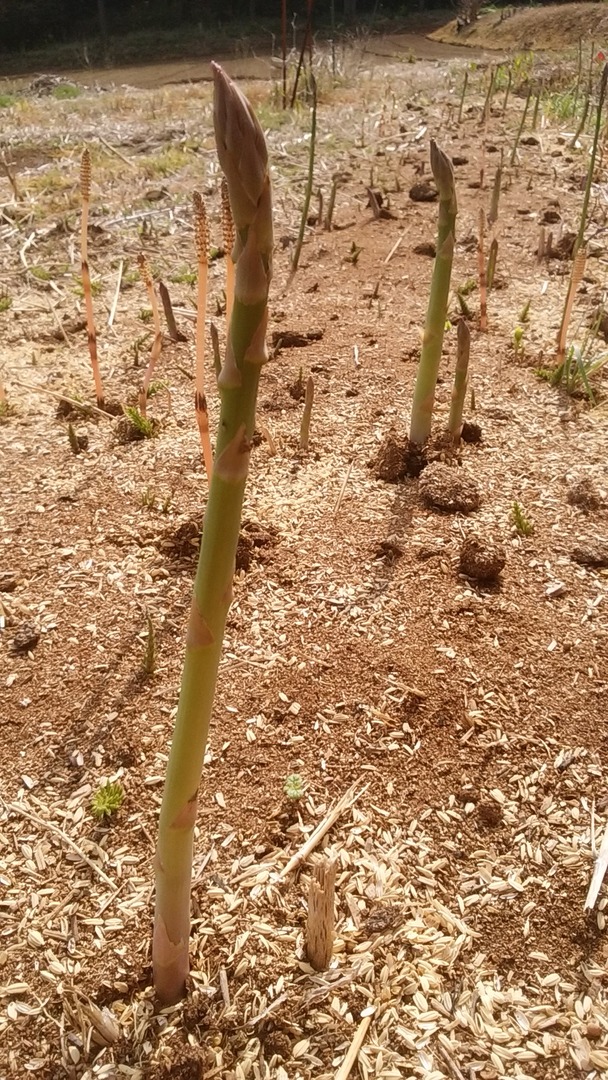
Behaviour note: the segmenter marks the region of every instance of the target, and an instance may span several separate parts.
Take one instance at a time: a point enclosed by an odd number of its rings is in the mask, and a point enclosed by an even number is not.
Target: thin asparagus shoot
[[[193,840],[199,786],[227,615],[231,601],[236,549],[254,429],[257,392],[262,365],[267,361],[266,334],[273,240],[271,194],[267,152],[263,132],[247,100],[217,64],[213,64],[214,88],[214,126],[220,165],[226,177],[237,239],[235,245],[235,299],[225,355],[218,383],[221,404],[215,459],[194,586],[180,695],[161,808],[156,859],[156,903],[153,948],[154,982],[158,996],[164,1004],[176,1002],[184,995],[187,977]]]
[[[90,273],[88,259],[88,228],[91,182],[91,161],[89,149],[84,148],[81,158],[80,181],[82,204],[81,229],[81,275],[86,314],[88,346],[93,374],[96,395],[97,407],[101,409],[105,409],[105,398],[99,368],[97,348],[97,339],[93,308]]]
[[[499,205],[501,190],[503,168],[502,164],[497,167],[494,180],[491,197],[490,208],[488,215],[488,224],[493,225],[497,222],[499,213]]]
[[[487,331],[487,289],[484,236],[485,232],[485,213],[483,207],[479,211],[478,265],[480,300],[480,308],[479,329],[483,332]]]
[[[291,263],[292,267],[292,276],[297,270],[303,245],[313,187],[316,140],[317,108],[317,91],[316,80],[311,71],[310,76],[310,82],[312,94],[311,119],[311,126],[307,183],[301,217],[299,233],[294,250]]]
[[[491,241],[487,265],[486,278],[487,291],[490,292],[493,286],[497,259],[498,251],[498,241],[495,236]]]
[[[235,240],[235,232],[227,185],[224,177],[221,184],[221,213],[223,241],[226,263],[226,325],[230,326],[234,296],[235,265],[233,259],[233,251]]]
[[[422,447],[426,442],[431,430],[436,387],[442,348],[449,295],[455,239],[455,227],[457,208],[454,173],[451,159],[431,139],[430,152],[431,167],[439,195],[438,220],[438,231],[435,257],[420,360],[415,385],[409,436],[411,444]]]
[[[505,91],[505,96],[503,102],[502,113],[503,117],[506,113],[512,82],[512,67],[509,65],[507,73],[507,85]]]
[[[572,255],[576,256],[583,243],[587,220],[588,210],[598,148],[601,125],[601,121],[608,79],[608,62],[604,66],[601,78],[592,149],[589,164],[578,232]]]
[[[314,398],[314,381],[312,375],[309,375],[306,386],[304,409],[301,422],[300,433],[300,447],[304,452],[308,451],[309,443],[309,434],[311,417]]]
[[[153,279],[145,254],[141,253],[138,257],[138,265],[139,271],[146,288],[152,311],[154,332],[154,338],[151,350],[150,358],[139,393],[139,410],[142,417],[146,417],[148,391],[152,376],[162,349],[162,334],[159,310]]]
[[[468,78],[469,74],[468,69],[466,69],[464,75],[463,83],[459,105],[457,120],[459,125],[462,121],[462,116],[464,103],[468,82]]]
[[[459,440],[462,430],[462,418],[467,385],[471,338],[469,328],[465,319],[461,319],[458,324],[457,333],[457,356],[448,424],[448,431],[455,440]]]
[[[206,211],[201,194],[195,190],[193,197],[194,229],[198,268],[196,336],[195,410],[206,474],[209,484],[211,482],[213,459],[210,437],[207,401],[205,391],[205,319],[207,302],[209,233]]]
[[[531,99],[532,87],[530,86],[528,90],[518,129],[509,160],[510,167],[514,166],[516,160],[519,143],[523,132]]]

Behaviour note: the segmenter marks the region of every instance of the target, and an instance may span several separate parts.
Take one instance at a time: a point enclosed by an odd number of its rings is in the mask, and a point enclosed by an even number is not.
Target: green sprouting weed
[[[523,507],[518,501],[514,501],[512,505],[512,520],[518,534],[525,537],[531,536],[534,532],[534,526]]]
[[[147,630],[146,647],[143,662],[143,668],[146,675],[150,676],[154,673],[156,665],[156,643],[154,627],[150,614],[146,614]]]
[[[33,265],[29,267],[31,275],[38,280],[47,282],[53,279],[53,274],[43,266]]]
[[[166,388],[166,384],[161,380],[153,380],[150,384],[148,388],[147,397],[150,398],[154,396]]]
[[[81,450],[81,446],[77,435],[73,425],[69,422],[67,431],[69,444],[74,455],[80,454]]]
[[[169,280],[174,283],[192,285],[196,284],[197,280],[197,272],[189,269],[184,269],[171,274]]]
[[[68,83],[62,83],[53,88],[52,95],[56,100],[70,100],[79,97],[82,93],[82,89],[74,84]]]
[[[11,416],[15,415],[16,411],[15,407],[4,397],[0,402],[0,423],[4,423]]]
[[[524,347],[523,340],[525,332],[523,326],[516,326],[513,331],[512,339],[513,341],[513,346],[516,357],[522,357],[524,353]]]
[[[521,311],[519,315],[519,323],[525,323],[529,321],[529,315],[531,303],[531,299],[528,299]]]
[[[7,295],[2,295],[0,298],[0,313],[8,311],[12,305],[12,298]]]
[[[110,817],[120,809],[124,800],[125,795],[124,790],[119,781],[108,781],[99,787],[92,797],[91,802],[91,809],[94,816],[101,821]]]
[[[472,315],[471,310],[467,302],[463,293],[462,293],[459,288],[456,292],[456,296],[458,304],[460,311],[464,318],[468,320],[472,320]]]
[[[0,108],[7,108],[11,106],[15,103],[15,97],[9,94],[0,94]]]
[[[154,508],[156,501],[156,495],[154,489],[149,487],[144,488],[140,496],[140,506],[143,508]]]
[[[473,278],[468,279],[458,287],[457,292],[461,295],[465,297],[469,295],[476,290],[477,286],[477,281]]]
[[[138,434],[144,438],[150,438],[154,436],[156,432],[156,426],[151,420],[143,416],[137,407],[133,406],[124,406],[124,413]]]
[[[163,514],[168,514],[172,504],[172,494],[170,493],[164,497],[163,501],[162,501],[160,509]]]
[[[284,785],[284,793],[289,800],[294,802],[302,799],[305,793],[305,784],[300,774],[295,773],[289,775],[286,779]]]
[[[151,322],[153,317],[153,313],[151,308],[141,308],[139,315],[139,318],[142,322],[147,323]]]
[[[352,241],[350,251],[345,257],[344,255],[344,261],[350,262],[354,265],[357,265],[359,257],[363,249],[356,244],[355,241]]]

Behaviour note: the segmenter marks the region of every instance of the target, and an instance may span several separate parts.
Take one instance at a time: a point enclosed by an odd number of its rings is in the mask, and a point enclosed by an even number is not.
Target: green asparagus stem
[[[457,335],[457,356],[448,424],[448,431],[456,441],[460,438],[462,427],[462,417],[467,385],[467,381],[470,350],[470,331],[466,319],[461,319],[458,324]]]
[[[468,83],[468,70],[465,70],[463,83],[459,105],[457,120],[459,124],[462,122],[462,117],[464,101],[467,87]]]
[[[532,88],[531,85],[528,90],[519,126],[509,160],[509,164],[512,169],[516,161],[518,147],[524,128],[528,111],[531,98]]]
[[[437,380],[442,348],[449,294],[455,239],[455,226],[457,205],[453,167],[450,159],[432,139],[430,150],[431,167],[439,193],[438,230],[435,258],[421,354],[414,393],[410,430],[410,442],[418,446],[423,446],[430,434]]]
[[[162,1003],[176,1002],[184,994],[187,975],[193,842],[198,792],[226,620],[231,601],[235,557],[254,426],[256,399],[261,367],[267,361],[266,333],[273,239],[271,197],[266,144],[259,124],[247,100],[218,65],[213,64],[215,134],[220,163],[227,180],[236,234],[234,306],[224,362],[218,380],[221,406],[215,458],[188,628],[181,690],[161,809],[156,859],[156,904],[153,949],[154,984]]]
[[[601,78],[593,142],[587,177],[579,228],[572,255],[575,257],[583,243],[587,220],[590,196],[594,173],[601,126],[601,121],[608,80],[608,63],[604,65]]]
[[[491,241],[488,259],[486,275],[486,281],[487,291],[490,292],[493,286],[498,250],[498,241],[495,236]]]

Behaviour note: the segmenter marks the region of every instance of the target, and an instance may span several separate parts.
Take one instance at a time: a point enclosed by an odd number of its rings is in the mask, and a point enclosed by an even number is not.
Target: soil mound
[[[474,23],[458,32],[455,19],[429,36],[433,39],[445,43],[472,45],[489,49],[544,50],[557,50],[576,45],[581,38],[594,38],[600,47],[608,37],[608,16],[604,3],[572,3],[519,10],[509,14],[507,9],[492,11],[482,16]]]

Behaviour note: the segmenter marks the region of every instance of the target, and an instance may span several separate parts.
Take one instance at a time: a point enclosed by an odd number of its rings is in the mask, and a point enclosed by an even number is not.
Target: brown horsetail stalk
[[[556,363],[558,368],[564,363],[567,343],[567,335],[574,303],[576,292],[582,280],[585,268],[587,253],[586,248],[580,248],[574,259],[559,332],[558,334]]]
[[[208,412],[205,390],[205,372],[204,368],[205,352],[205,317],[207,304],[209,233],[207,215],[201,194],[196,190],[193,195],[194,229],[198,268],[198,281],[196,333],[195,409],[207,479],[210,484],[213,466],[213,458],[210,438]]]
[[[485,213],[482,206],[479,211],[478,265],[480,300],[480,308],[479,329],[483,332],[487,331],[487,288],[484,235],[485,233]]]
[[[139,393],[139,410],[142,416],[146,417],[148,391],[152,376],[162,349],[162,334],[159,310],[153,279],[145,254],[141,253],[138,257],[138,266],[141,277],[145,285],[150,303],[153,317],[154,337],[149,361]]]
[[[428,439],[431,429],[436,387],[442,348],[450,289],[450,285],[455,239],[455,227],[457,208],[454,173],[451,159],[431,139],[430,152],[431,167],[439,195],[438,228],[435,257],[420,360],[415,385],[409,436],[411,444],[422,447]]]
[[[301,422],[300,433],[300,448],[307,453],[309,445],[309,434],[311,417],[314,398],[314,381],[312,375],[309,375],[306,385],[304,409]]]
[[[469,328],[465,319],[461,319],[458,324],[457,331],[457,356],[448,423],[448,432],[456,441],[460,438],[462,427],[462,418],[467,385],[471,338]]]
[[[193,593],[180,695],[160,815],[156,860],[156,902],[153,947],[154,986],[163,1004],[174,1003],[184,995],[189,966],[190,900],[194,830],[205,746],[210,722],[227,615],[230,608],[236,551],[254,428],[257,392],[262,366],[267,360],[266,335],[273,240],[271,193],[267,151],[262,130],[246,98],[217,64],[213,64],[214,88],[214,127],[220,165],[227,179],[231,207],[235,225],[235,298],[225,355],[218,381],[221,405],[216,451]]]
[[[81,231],[81,275],[86,314],[88,346],[93,373],[97,404],[100,409],[104,409],[105,405],[104,393],[100,374],[97,350],[97,338],[94,317],[89,266],[88,261],[88,226],[91,184],[91,161],[89,149],[84,148],[81,158],[80,181],[82,204]]]
[[[221,184],[221,212],[223,241],[226,263],[226,321],[229,326],[231,317],[234,297],[234,284],[235,270],[233,258],[233,251],[235,240],[235,232],[227,185],[224,177]]]

